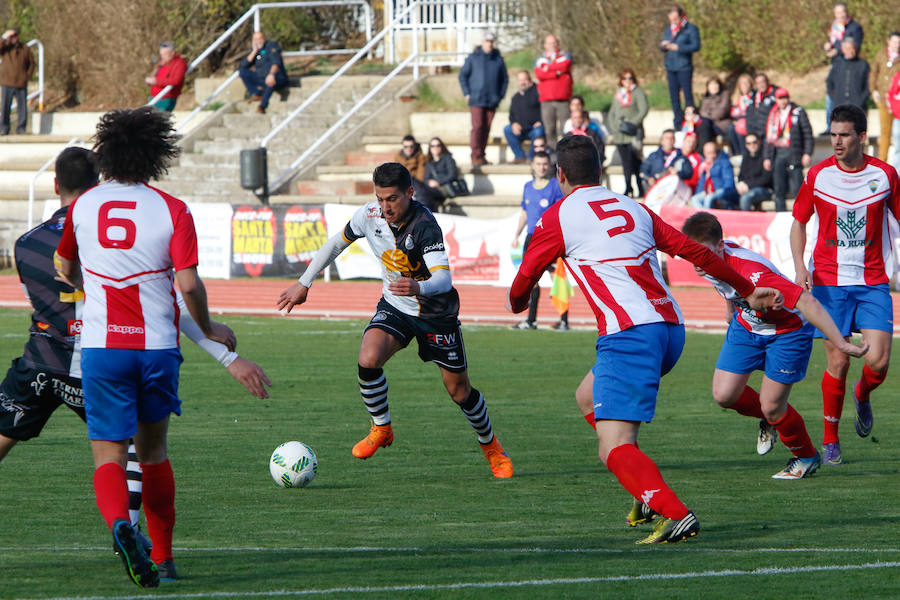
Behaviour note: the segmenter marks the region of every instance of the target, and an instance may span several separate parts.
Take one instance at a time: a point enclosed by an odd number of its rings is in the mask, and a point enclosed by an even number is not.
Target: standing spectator
[[[684,120],[681,125],[681,133],[685,134],[693,132],[698,136],[698,146],[702,148],[708,141],[715,141],[715,132],[712,122],[698,114],[694,106],[689,105],[684,108]]]
[[[16,27],[3,32],[0,42],[0,136],[9,134],[11,125],[10,120],[12,101],[15,97],[18,116],[16,134],[26,134],[27,124],[27,84],[34,72],[35,64],[30,49],[19,41],[19,31]]]
[[[239,74],[250,96],[250,101],[259,101],[257,113],[264,114],[274,91],[288,86],[288,79],[282,59],[282,49],[278,43],[267,39],[262,31],[257,31],[253,33],[251,51],[241,60]]]
[[[692,132],[685,135],[682,145],[681,152],[683,156],[679,160],[685,160],[689,162],[693,171],[689,179],[684,180],[685,184],[689,187],[692,195],[696,192],[701,172],[700,168],[704,158],[696,151],[698,143],[698,138],[696,134]]]
[[[505,63],[499,51],[494,47],[496,38],[493,33],[487,32],[481,44],[468,56],[459,74],[459,82],[469,107],[472,125],[470,136],[472,166],[486,165],[485,150],[493,118],[497,107],[505,96],[509,79]]]
[[[573,83],[571,72],[571,57],[568,53],[561,51],[558,38],[550,33],[544,40],[544,54],[537,59],[535,66],[535,74],[538,81],[538,88],[541,105],[541,120],[545,129],[548,144],[554,147],[563,130],[563,124],[570,112],[568,104],[572,97]]]
[[[420,145],[411,134],[402,139],[402,148],[394,157],[394,162],[400,163],[410,172],[415,199],[430,208],[435,206],[432,189],[425,183],[426,173],[426,164],[430,161],[430,156],[423,153]]]
[[[864,109],[869,96],[869,66],[866,61],[858,57],[855,41],[851,39],[845,39],[841,45],[842,57],[833,62],[827,78],[827,91],[833,105],[851,104]]]
[[[649,111],[649,103],[645,92],[639,86],[635,73],[630,69],[624,69],[619,76],[619,85],[607,117],[612,143],[616,146],[622,163],[625,180],[625,195],[632,196],[632,177],[635,181],[639,198],[644,195],[644,188],[639,173],[644,134],[643,122]]]
[[[747,112],[753,101],[753,83],[751,77],[745,73],[738,76],[736,88],[732,96],[732,106],[730,112],[732,121],[726,133],[733,155],[744,154],[744,138],[748,134],[747,123]]]
[[[520,218],[512,244],[513,248],[518,248],[520,234],[525,230],[526,236],[523,245],[523,255],[527,250],[536,226],[544,212],[551,206],[563,198],[563,194],[556,178],[550,170],[551,163],[548,155],[544,152],[536,152],[532,162],[533,180],[525,184],[522,197]],[[537,328],[536,321],[540,290],[538,285],[531,290],[528,318],[513,326],[514,329],[528,330]],[[562,314],[560,321],[554,328],[568,330],[568,312]]]
[[[772,172],[765,169],[763,164],[764,158],[761,146],[761,140],[757,135],[751,133],[745,137],[745,150],[743,154],[736,187],[737,191],[740,195],[739,204],[740,210],[744,211],[759,209],[763,201],[768,200],[772,194]]]
[[[802,183],[804,168],[809,166],[814,146],[812,129],[807,115],[803,108],[791,102],[788,90],[784,88],[780,88],[775,92],[776,104],[771,110],[766,127],[766,141],[764,149],[764,169],[772,172],[776,211],[786,211],[786,195],[794,196]]]
[[[863,39],[863,30],[861,25],[852,19],[846,2],[836,2],[833,7],[833,13],[834,19],[829,31],[828,40],[823,46],[826,56],[830,58],[833,64],[840,59],[842,42],[846,39],[855,40],[857,51],[862,47]],[[826,122],[826,135],[830,127],[830,113],[835,105],[830,95],[826,94],[825,104]]]
[[[176,53],[172,41],[163,41],[159,47],[159,60],[154,74],[145,78],[145,82],[151,86],[150,93],[151,100],[165,88],[171,85],[172,87],[165,95],[156,102],[154,106],[160,110],[167,112],[173,111],[182,89],[187,68],[187,64],[183,57]]]
[[[887,96],[890,85],[896,73],[900,72],[900,31],[893,31],[888,38],[886,50],[883,54],[879,53],[874,61],[870,72],[869,87],[874,101],[878,107],[880,119],[880,128],[878,158],[887,162],[889,149],[891,142],[891,132],[893,117]]]
[[[706,143],[703,147],[703,155],[704,159],[699,168],[701,174],[697,186],[698,192],[692,197],[692,205],[698,208],[706,209],[715,208],[732,210],[737,208],[739,198],[735,186],[733,169],[728,156],[724,151],[720,151],[714,141]]]
[[[752,102],[747,108],[746,113],[747,133],[754,133],[762,139],[766,134],[766,126],[768,118],[772,108],[776,104],[775,93],[778,87],[770,83],[766,73],[757,73],[754,79],[755,89],[752,94]]]
[[[891,85],[888,90],[886,99],[890,106],[893,117],[891,135],[894,154],[893,163],[896,169],[900,172],[900,72],[894,75]]]
[[[712,123],[715,134],[725,136],[731,123],[730,113],[731,111],[731,103],[729,95],[727,91],[723,86],[721,81],[716,77],[712,77],[707,82],[706,87],[706,91],[700,105],[699,114]]]
[[[541,107],[537,87],[533,82],[528,71],[521,70],[517,74],[518,91],[513,96],[510,103],[509,123],[504,129],[504,134],[511,150],[514,155],[514,163],[519,164],[526,162],[525,154],[522,148],[522,141],[527,138],[531,140],[531,147],[529,153],[529,158],[533,157],[534,150],[533,146],[535,138],[544,136],[544,130],[541,120]]]
[[[458,169],[455,161],[443,142],[439,137],[433,137],[429,143],[429,155],[430,159],[425,166],[425,180],[435,204],[434,208],[428,207],[434,212],[447,197],[456,197],[459,193],[459,188],[453,189],[458,177]]]
[[[581,110],[574,110],[571,114],[570,118],[572,129],[565,135],[578,135],[585,136],[591,139],[594,143],[601,161],[601,166],[605,159],[605,144],[602,137],[590,121],[586,113]]]
[[[677,174],[679,178],[685,181],[689,180],[694,172],[689,161],[678,160],[683,155],[675,146],[675,131],[667,128],[661,135],[659,148],[648,156],[641,164],[640,174],[644,181],[645,190],[650,188],[658,179],[668,174]]]
[[[693,106],[692,77],[693,73],[692,54],[700,50],[701,45],[699,30],[694,24],[689,22],[683,9],[677,5],[672,5],[668,12],[668,19],[669,23],[663,34],[663,39],[660,46],[665,55],[664,60],[671,103],[674,117],[673,121],[676,129],[680,127],[684,117],[680,93],[684,93],[685,106]]]

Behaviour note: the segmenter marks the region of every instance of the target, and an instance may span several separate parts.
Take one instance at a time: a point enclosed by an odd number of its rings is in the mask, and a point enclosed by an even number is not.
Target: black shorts
[[[29,367],[21,357],[14,360],[3,381],[0,385],[0,434],[19,441],[23,441],[38,436],[53,412],[62,404],[68,405],[83,421],[85,417],[81,380],[70,376],[56,374]]]
[[[419,349],[418,354],[423,361],[435,363],[445,370],[453,372],[463,372],[467,370],[466,355],[459,322],[455,317],[444,319],[430,319],[408,315],[395,308],[382,298],[378,303],[375,314],[365,330],[373,328],[381,329],[394,337],[405,347],[415,338],[418,342]]]

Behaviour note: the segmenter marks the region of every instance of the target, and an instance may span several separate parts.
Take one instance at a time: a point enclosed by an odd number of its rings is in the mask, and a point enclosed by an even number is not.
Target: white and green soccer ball
[[[269,470],[274,481],[280,486],[286,488],[301,488],[306,486],[314,479],[318,467],[316,454],[310,447],[300,441],[290,441],[282,444],[275,449],[269,461]]]

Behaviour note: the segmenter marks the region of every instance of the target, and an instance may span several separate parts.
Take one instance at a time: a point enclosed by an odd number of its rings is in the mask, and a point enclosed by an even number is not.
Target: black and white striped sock
[[[388,385],[384,376],[383,369],[358,366],[358,379],[362,398],[375,425],[387,425],[391,423],[388,401]]]
[[[471,392],[465,403],[460,406],[463,412],[476,432],[480,443],[487,444],[493,440],[494,436],[491,422],[483,396],[478,390],[472,388]]]
[[[127,482],[129,493],[129,515],[132,525],[138,525],[139,518],[142,501],[142,472],[139,461],[136,454],[136,450],[133,440],[129,440],[128,453],[128,459],[126,469]]]

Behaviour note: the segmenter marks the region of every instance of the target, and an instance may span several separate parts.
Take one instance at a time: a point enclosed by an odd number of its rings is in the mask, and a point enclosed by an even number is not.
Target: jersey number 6
[[[619,226],[613,227],[607,230],[608,237],[613,237],[617,235],[629,232],[634,230],[635,226],[634,220],[630,213],[622,209],[604,210],[603,205],[618,203],[618,199],[613,198],[588,202],[588,204],[600,220],[603,220],[615,217],[620,217],[624,219],[625,223]]]
[[[134,245],[136,237],[136,225],[132,220],[121,217],[112,217],[108,214],[115,209],[135,210],[137,204],[133,201],[114,200],[106,202],[100,206],[98,217],[98,236],[101,247],[106,248],[129,249]],[[111,228],[121,228],[124,232],[124,237],[119,239],[112,239],[109,234]]]

